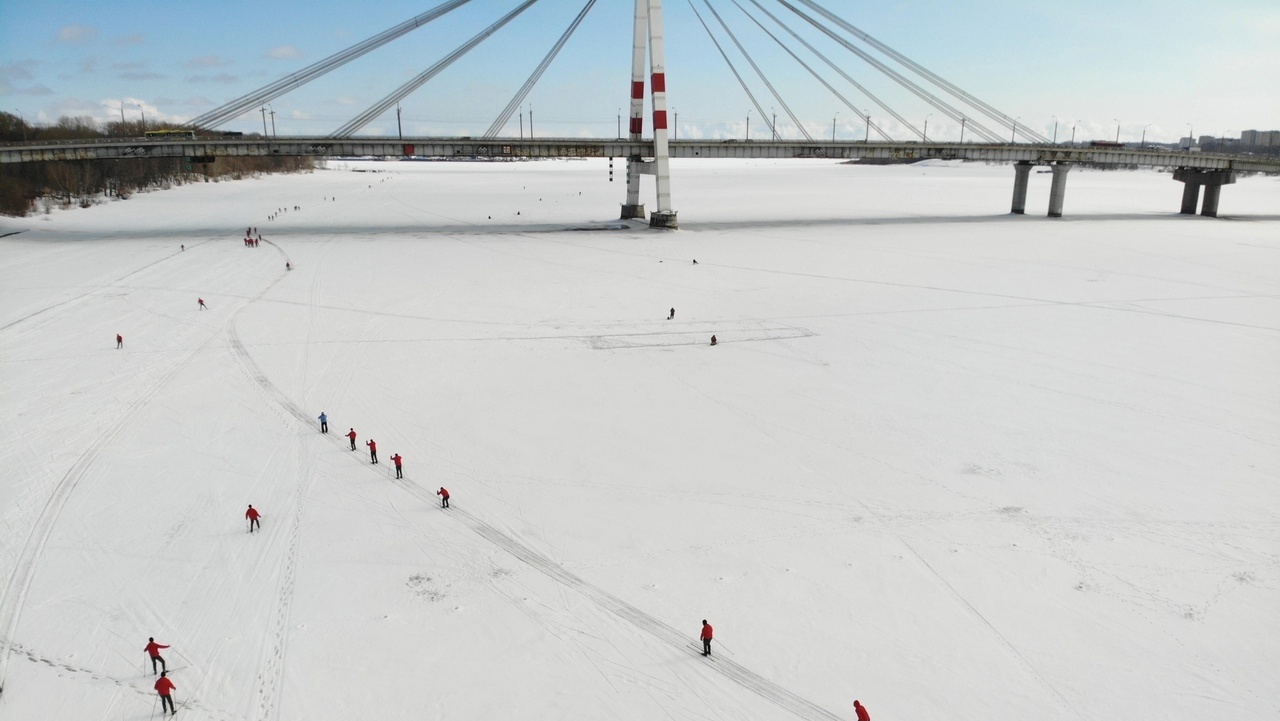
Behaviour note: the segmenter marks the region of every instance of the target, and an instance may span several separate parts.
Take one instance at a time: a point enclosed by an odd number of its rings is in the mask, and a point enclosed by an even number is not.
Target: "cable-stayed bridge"
[[[652,226],[675,228],[677,223],[670,196],[670,158],[792,158],[910,160],[937,158],[1012,163],[1015,171],[1011,213],[1023,213],[1031,166],[1046,165],[1053,170],[1048,216],[1062,216],[1068,171],[1077,163],[1172,168],[1184,187],[1181,212],[1194,213],[1204,186],[1203,215],[1216,215],[1221,186],[1235,182],[1237,172],[1280,172],[1280,159],[1127,148],[1118,143],[1059,144],[1045,136],[914,61],[812,0],[687,0],[694,16],[764,125],[769,140],[750,140],[750,114],[743,139],[675,140],[669,134],[662,0],[634,0],[627,134],[619,138],[534,138],[525,136],[521,114],[520,137],[503,136],[514,115],[598,0],[586,1],[481,137],[364,137],[356,134],[396,107],[404,99],[511,24],[540,0],[510,0],[508,10],[427,68],[324,137],[277,137],[266,129],[265,105],[344,65],[445,16],[473,0],[451,0],[203,114],[180,127],[157,128],[143,137],[0,145],[0,163],[180,157],[204,164],[225,156],[406,157],[489,158],[615,157],[627,160],[627,189],[622,218],[645,218],[645,207],[639,203],[641,175],[654,176],[658,207],[647,215]],[[865,138],[856,142],[816,138],[782,92],[792,84],[780,82],[756,59],[761,53],[744,42],[743,24],[784,52],[814,85],[820,86],[866,125]],[[930,108],[922,127],[915,126],[887,97],[870,89],[867,76],[889,81],[899,93]],[[263,136],[217,131],[224,124],[256,112],[263,112]],[[936,115],[960,126],[960,142],[929,140],[928,117]],[[776,107],[791,121],[792,138],[783,138]],[[738,32],[726,18],[731,14],[738,23]],[[835,59],[831,48],[848,54]],[[852,67],[867,75],[854,77]]]

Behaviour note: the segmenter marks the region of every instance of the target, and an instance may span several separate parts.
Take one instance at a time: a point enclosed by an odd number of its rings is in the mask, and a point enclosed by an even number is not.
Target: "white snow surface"
[[[1050,178],[1033,174],[1027,216],[1007,215],[1013,173],[1007,165],[857,167],[822,161],[673,161],[676,232],[613,220],[625,189],[603,160],[493,164],[345,161],[308,174],[187,185],[95,207],[1,221],[0,272],[1,503],[0,716],[6,719],[145,719],[156,712],[145,641],[163,642],[184,719],[317,721],[322,719],[821,720],[850,718],[857,697],[877,721],[1260,720],[1280,716],[1280,178],[1248,177],[1222,190],[1221,219],[1177,215],[1182,186],[1161,172],[1070,172],[1063,220],[1044,219]],[[702,618],[717,629],[712,659],[694,650]],[[264,513],[261,534],[246,534],[247,503]],[[390,478],[388,457],[404,456],[405,480]],[[243,247],[246,225],[260,229],[262,247]],[[363,442],[373,438],[383,463],[371,465]],[[438,487],[452,491],[452,509],[439,508]],[[358,452],[340,435],[357,430]]]

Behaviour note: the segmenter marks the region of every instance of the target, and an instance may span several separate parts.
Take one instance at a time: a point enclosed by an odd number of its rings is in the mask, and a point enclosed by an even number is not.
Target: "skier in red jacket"
[[[161,670],[167,670],[165,659],[159,654],[159,649],[170,647],[156,643],[153,637],[149,637],[149,642],[144,649],[149,655],[151,659],[153,667],[153,676],[156,672],[156,662],[159,661]]]
[[[372,464],[377,464],[378,462],[376,452],[376,441],[371,439],[365,443],[369,450]]]
[[[704,650],[702,655],[707,656],[711,655],[711,643],[713,639],[713,627],[704,619],[702,622],[702,627],[700,636]]]
[[[198,298],[198,309],[200,310],[204,310],[206,309],[206,305],[202,298]]]
[[[448,490],[442,486],[437,493],[438,496],[441,496],[441,500],[442,508],[447,508],[450,506],[449,502],[450,494]]]
[[[123,339],[121,334],[117,334],[116,338],[117,342],[117,349],[118,349],[122,348],[123,340]]]
[[[351,450],[356,450],[356,442],[357,434],[352,427],[347,435],[348,439],[349,438]]]
[[[402,457],[397,453],[392,456],[391,459],[394,464],[396,472],[396,478],[399,479],[403,478],[402,471]]]
[[[863,707],[857,699],[853,703],[856,714],[857,721],[871,721],[870,715],[864,706]]]
[[[249,521],[249,532],[252,533],[255,526],[260,530],[260,521],[259,523],[260,513],[250,504],[245,514],[246,519]]]
[[[159,694],[162,704],[162,716],[167,705],[170,714],[176,715],[176,709],[170,693],[177,687],[167,677],[165,672],[162,672],[154,687]]]

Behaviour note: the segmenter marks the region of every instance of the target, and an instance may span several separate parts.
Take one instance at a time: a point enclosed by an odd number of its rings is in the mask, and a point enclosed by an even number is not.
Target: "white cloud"
[[[284,59],[301,57],[301,53],[294,45],[282,45],[271,49],[265,55],[265,57],[276,59]]]
[[[57,37],[58,42],[73,44],[83,44],[93,40],[97,34],[97,29],[87,26],[73,24],[62,27],[58,32]]]

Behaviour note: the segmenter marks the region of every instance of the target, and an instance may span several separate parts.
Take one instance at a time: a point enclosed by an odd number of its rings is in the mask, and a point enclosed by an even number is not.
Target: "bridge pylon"
[[[640,202],[640,175],[647,174],[655,176],[657,195],[657,209],[650,214],[650,227],[678,228],[676,211],[671,209],[669,162],[669,147],[665,77],[664,39],[662,20],[662,0],[636,0],[633,33],[633,46],[630,100],[629,140],[638,142],[642,139],[645,83],[645,71],[644,62],[648,51],[654,139],[654,158],[648,161],[639,155],[628,157],[626,202],[622,205],[621,219],[645,218],[645,208]]]

